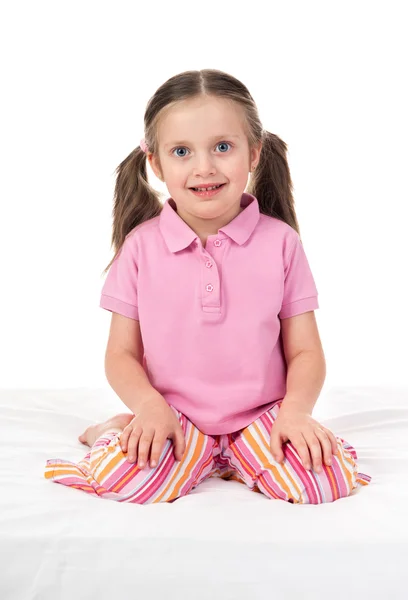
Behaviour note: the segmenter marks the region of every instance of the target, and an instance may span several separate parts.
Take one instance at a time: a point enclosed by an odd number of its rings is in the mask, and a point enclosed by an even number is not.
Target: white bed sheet
[[[322,505],[295,505],[254,493],[241,483],[213,478],[203,483],[187,496],[174,502],[142,506],[105,500],[45,479],[43,475],[46,459],[58,457],[77,461],[85,455],[87,449],[76,439],[86,426],[127,410],[111,389],[35,390],[0,390],[1,453],[0,458],[0,600],[55,600],[120,598],[198,600],[217,598],[228,600],[271,598],[277,600],[329,598],[335,600],[370,598],[408,599],[408,389],[389,387],[330,388],[321,394],[312,415],[355,447],[359,458],[359,470],[372,476],[372,482],[346,498]]]

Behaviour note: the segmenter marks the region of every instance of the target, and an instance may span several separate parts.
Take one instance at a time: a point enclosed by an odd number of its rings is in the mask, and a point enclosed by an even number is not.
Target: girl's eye
[[[233,145],[227,142],[221,142],[217,144],[217,146],[224,145],[231,146]],[[177,147],[171,152],[173,153],[180,149],[186,149],[186,147]],[[186,154],[182,155],[178,154],[176,156],[180,157],[184,157],[185,155]],[[222,153],[224,153],[223,151]]]

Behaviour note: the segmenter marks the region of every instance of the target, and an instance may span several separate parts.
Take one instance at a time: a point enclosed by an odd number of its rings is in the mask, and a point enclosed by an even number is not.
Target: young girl
[[[318,294],[300,237],[286,152],[287,146],[279,137],[263,129],[253,97],[242,83],[225,72],[209,69],[179,73],[163,84],[150,99],[144,117],[145,139],[118,167],[114,201],[112,241],[115,251],[102,291],[100,306],[112,313],[105,365],[108,382],[131,412],[119,414],[106,422],[88,427],[78,439],[91,449],[78,464],[62,459],[47,459],[45,478],[111,500],[141,504],[175,501],[212,476],[236,480],[271,499],[317,504],[336,500],[369,483],[371,476],[358,472],[356,449],[310,416],[325,380],[325,360],[314,315]],[[163,205],[147,180],[146,160],[171,193]],[[249,171],[253,174],[246,192]]]

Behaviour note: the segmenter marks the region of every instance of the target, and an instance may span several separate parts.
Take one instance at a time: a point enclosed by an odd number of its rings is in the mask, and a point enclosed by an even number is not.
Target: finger
[[[329,430],[327,430],[327,434],[328,434],[331,441],[333,455],[338,453],[338,441],[335,435]]]
[[[307,442],[312,458],[313,468],[316,472],[320,473],[322,469],[322,450],[320,440],[316,435],[314,428],[307,433],[303,434]]]
[[[276,461],[281,462],[284,458],[282,450],[282,445],[281,438],[279,434],[273,431],[273,427],[270,439],[270,446],[271,452],[273,456]]]
[[[305,468],[309,470],[311,467],[311,459],[308,445],[303,435],[301,435],[291,440],[292,444],[296,449],[300,457]]]
[[[123,452],[127,451],[128,441],[129,437],[132,431],[132,427],[126,426],[123,430],[120,439],[120,445]]]
[[[139,437],[140,436],[142,432],[142,428],[140,425],[136,425],[131,422],[123,429],[120,440],[122,450],[125,451],[128,449],[130,436],[133,434],[138,436]]]
[[[184,453],[186,449],[186,444],[185,440],[184,433],[181,427],[175,432],[173,439],[174,447],[175,445],[174,451],[176,459],[177,460],[181,461],[183,458]]]
[[[137,430],[133,429],[135,430],[131,430],[127,445],[128,445],[128,456],[127,458],[129,462],[134,462],[136,459],[138,445],[140,436],[141,436],[142,432],[142,430]]]
[[[309,447],[310,452],[312,459],[313,468],[317,473],[321,473],[322,469],[322,447],[319,439],[316,435],[313,429],[309,432],[303,434]]]
[[[153,468],[158,464],[164,444],[165,444],[166,438],[162,433],[156,433],[151,448],[150,467]]]
[[[154,431],[144,431],[140,438],[139,442],[138,457],[138,465],[140,469],[143,469],[147,462],[150,448],[154,435]]]
[[[180,430],[175,430],[168,435],[168,439],[172,440],[173,444],[173,449],[175,458],[177,461],[181,461],[185,450],[184,435],[181,430],[182,439],[180,439]]]
[[[325,430],[317,426],[314,431],[320,442],[323,451],[323,455],[326,465],[330,466],[332,462],[332,447],[331,442]]]
[[[332,454],[337,454],[338,452],[338,443],[339,443],[336,437],[330,430],[325,427],[321,425],[322,426],[320,426],[329,438],[331,446]]]

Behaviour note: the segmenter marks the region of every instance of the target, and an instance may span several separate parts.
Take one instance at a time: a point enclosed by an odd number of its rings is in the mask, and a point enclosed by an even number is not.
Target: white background
[[[108,386],[104,372],[104,356],[111,314],[98,307],[104,271],[112,256],[110,244],[115,169],[143,138],[143,117],[147,101],[164,81],[183,70],[209,68],[225,70],[244,82],[257,103],[263,126],[287,142],[298,218],[304,247],[318,288],[320,308],[315,312],[328,366],[325,386],[407,384],[407,260],[406,221],[407,193],[407,44],[404,2],[227,2],[100,2],[88,1],[3,3],[0,16],[1,85],[1,313],[1,355],[0,388],[48,388]],[[166,189],[148,168],[150,181],[166,196]]]

